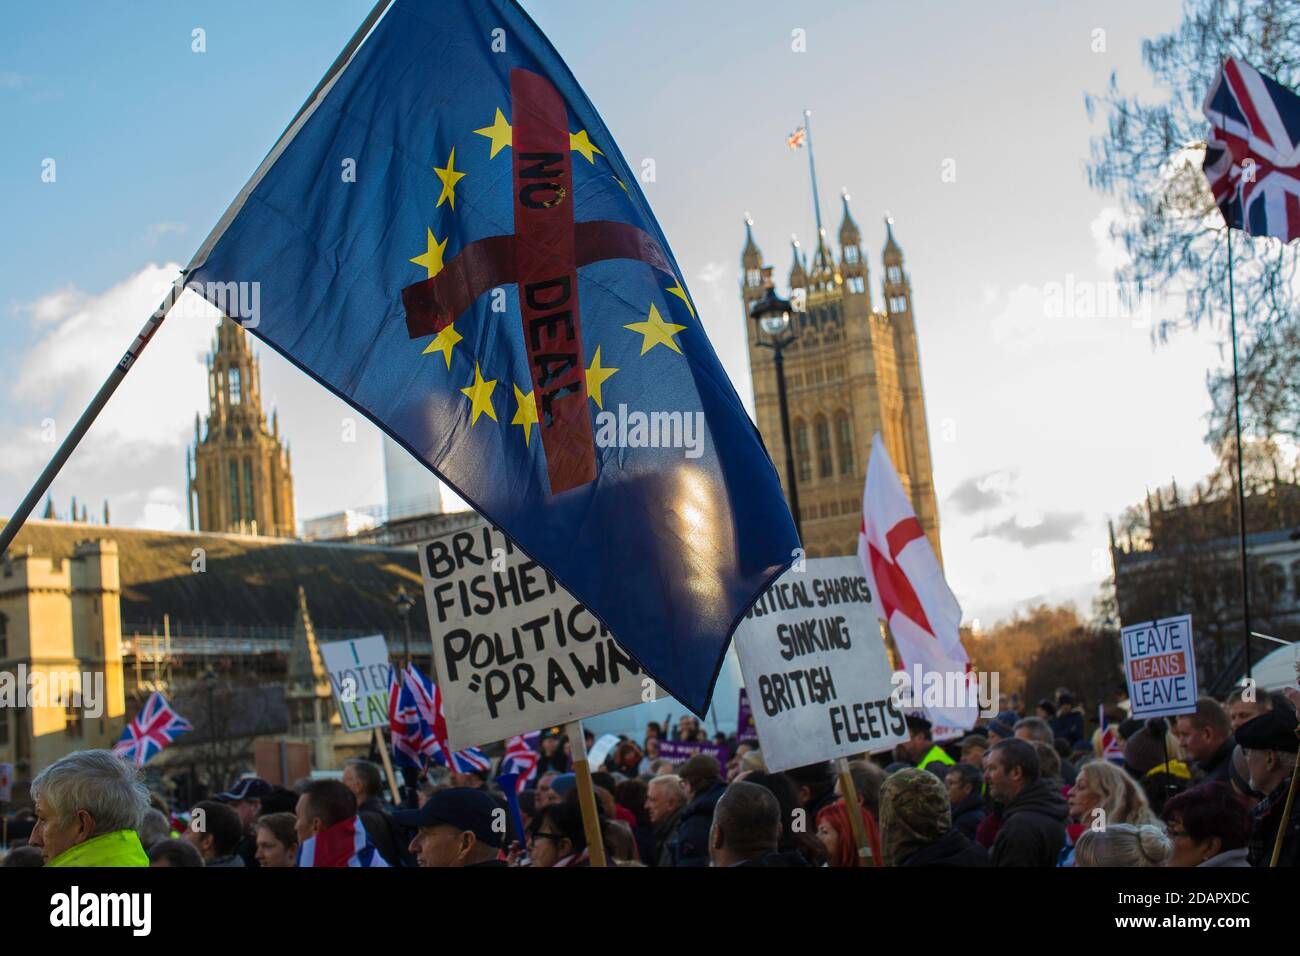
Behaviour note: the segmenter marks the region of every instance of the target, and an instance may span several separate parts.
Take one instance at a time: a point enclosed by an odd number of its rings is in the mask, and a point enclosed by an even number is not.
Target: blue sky
[[[1035,599],[1088,601],[1105,575],[1105,519],[1172,477],[1190,484],[1213,465],[1204,443],[1207,371],[1224,360],[1209,333],[1187,334],[1155,349],[1142,322],[1114,313],[1057,315],[1045,303],[1055,285],[1108,282],[1119,253],[1103,235],[1117,202],[1088,190],[1083,169],[1092,133],[1082,96],[1102,90],[1113,69],[1126,89],[1145,89],[1139,43],[1177,23],[1176,0],[1091,4],[880,2],[655,3],[539,0],[525,4],[582,82],[634,168],[653,158],[656,180],[643,186],[667,234],[710,335],[747,405],[751,397],[737,284],[744,213],[754,216],[756,239],[781,276],[788,270],[790,233],[808,241],[814,230],[805,156],[783,146],[804,108],[812,108],[823,206],[832,235],[839,222],[838,190],[847,187],[871,257],[873,294],[879,304],[881,217],[889,211],[912,278],[948,576],[967,616],[986,625]],[[169,281],[169,270],[189,258],[371,6],[363,0],[260,3],[135,1],[129,5],[80,2],[14,7],[0,42],[0,208],[4,242],[0,277],[0,513],[14,506],[72,420],[123,351]],[[202,359],[212,327],[200,309],[186,309],[171,318],[55,487],[56,502],[110,500],[115,522],[169,527],[183,521],[183,459],[195,412],[207,408]],[[379,435],[365,421],[265,349],[262,392],[292,443],[299,518],[384,502]],[[191,50],[196,27],[206,31],[206,53]],[[44,160],[56,162],[56,181],[41,182]],[[795,30],[806,36],[806,53],[791,49]],[[1105,51],[1094,51],[1096,29],[1105,30]]]

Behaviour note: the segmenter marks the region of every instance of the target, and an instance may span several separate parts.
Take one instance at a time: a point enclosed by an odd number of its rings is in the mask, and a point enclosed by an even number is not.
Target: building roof
[[[123,626],[160,625],[164,614],[169,614],[173,634],[216,625],[292,632],[298,607],[297,587],[303,587],[314,624],[322,631],[344,630],[374,633],[401,634],[402,622],[393,600],[400,585],[417,601],[409,616],[413,634],[429,633],[416,550],[412,549],[199,532],[163,532],[81,523],[29,519],[9,549],[10,556],[29,550],[36,557],[71,559],[77,541],[100,538],[113,540],[118,544]],[[206,568],[202,573],[192,570],[195,548],[204,548]]]

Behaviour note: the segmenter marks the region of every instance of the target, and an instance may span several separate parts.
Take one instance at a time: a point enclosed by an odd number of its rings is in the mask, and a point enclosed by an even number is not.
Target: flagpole
[[[869,843],[858,795],[847,758],[842,757],[837,759],[837,767],[842,794],[861,865],[866,866],[880,866],[880,861],[874,859]]]
[[[375,740],[390,787],[395,807],[400,807],[402,803],[400,791],[397,782],[388,746],[385,742],[380,726],[373,727]]]
[[[811,110],[805,109],[804,114],[804,126],[807,137],[810,173],[814,205],[817,235],[820,242],[822,234],[822,223],[813,149],[813,139],[811,131]]]
[[[1250,639],[1251,630],[1250,587],[1247,551],[1246,506],[1244,483],[1239,374],[1231,234],[1233,226],[1227,222],[1227,253],[1228,287],[1230,314],[1230,331],[1232,342],[1234,414],[1239,528],[1239,544],[1244,625],[1244,647],[1245,677],[1250,678],[1252,670]]]
[[[181,272],[176,278],[164,299],[145,323],[126,352],[66,436],[58,449],[18,507],[0,530],[0,558],[4,555],[7,549],[38,503],[46,494],[53,481],[150,341],[183,291],[185,284],[185,273]]]
[[[19,506],[0,530],[0,559],[4,556],[9,546],[66,462],[154,335],[185,288],[185,277],[204,262],[256,186],[324,97],[393,0],[377,0],[376,4],[343,50],[331,65],[253,176],[213,229],[190,263],[178,276],[163,301],[150,317],[130,347],[91,401]]]
[[[577,789],[588,848],[590,867],[603,867],[607,865],[591,771],[587,756],[583,726],[581,719],[566,724],[577,783]]]

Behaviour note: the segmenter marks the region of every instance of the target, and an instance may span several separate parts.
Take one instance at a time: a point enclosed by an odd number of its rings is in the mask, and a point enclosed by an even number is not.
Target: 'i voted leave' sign
[[[1136,718],[1167,716],[1192,712],[1196,709],[1197,687],[1191,618],[1189,614],[1129,626],[1122,629],[1121,634],[1125,671],[1131,706],[1130,715]]]

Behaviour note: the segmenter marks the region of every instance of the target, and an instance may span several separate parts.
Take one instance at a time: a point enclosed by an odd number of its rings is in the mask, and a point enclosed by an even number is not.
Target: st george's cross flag
[[[128,724],[112,749],[116,754],[140,767],[162,750],[174,743],[177,737],[194,729],[192,725],[175,711],[160,692],[154,691],[147,699],[140,711]]]
[[[368,417],[542,565],[601,621],[656,682],[697,714],[705,714],[731,633],[750,605],[793,559],[798,542],[775,468],[715,353],[663,233],[609,130],[546,37],[513,0],[393,0],[282,136],[198,253],[185,282],[219,308],[248,282],[256,320],[239,314],[247,330]]]
[[[1300,236],[1300,96],[1240,59],[1227,58],[1202,107],[1211,124],[1203,170],[1226,224],[1253,236],[1270,236],[1288,242]]]
[[[977,690],[969,674],[969,657],[960,640],[961,609],[944,578],[943,571],[904,490],[879,433],[875,435],[868,465],[858,552],[876,599],[877,613],[888,623],[909,682],[910,695],[934,725],[967,729],[974,726],[979,712]]]

